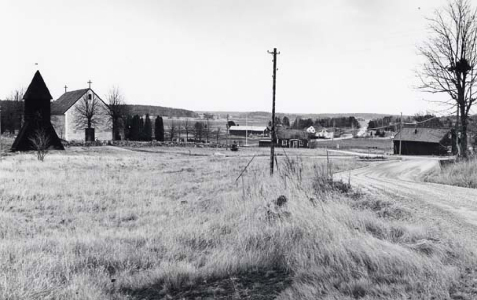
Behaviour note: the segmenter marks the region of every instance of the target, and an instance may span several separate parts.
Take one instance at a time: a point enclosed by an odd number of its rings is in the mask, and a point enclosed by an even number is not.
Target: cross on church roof
[[[65,92],[66,94],[67,91],[67,85],[64,86]]]
[[[90,79],[87,83],[89,84],[89,88],[91,89],[91,86],[92,82]]]

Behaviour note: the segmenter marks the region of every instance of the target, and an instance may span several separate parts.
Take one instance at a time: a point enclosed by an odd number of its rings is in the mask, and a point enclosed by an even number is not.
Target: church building
[[[56,132],[61,139],[68,141],[95,141],[93,140],[107,141],[112,140],[112,127],[108,113],[108,108],[105,102],[90,88],[71,91],[67,92],[65,86],[65,93],[58,99],[51,104],[51,121]]]

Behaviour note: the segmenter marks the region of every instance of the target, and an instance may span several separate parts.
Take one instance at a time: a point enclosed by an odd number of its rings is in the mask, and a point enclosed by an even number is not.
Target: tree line
[[[360,125],[356,118],[352,116],[348,117],[336,117],[318,118],[314,120],[311,118],[306,118],[296,117],[292,124],[287,116],[283,116],[283,119],[277,116],[275,119],[275,125],[281,125],[288,128],[302,130],[312,126],[316,128],[327,128],[331,127],[346,128],[359,128]],[[271,126],[271,121],[269,121],[268,125]]]
[[[304,119],[297,117],[291,125],[290,127],[294,129],[304,129],[312,126],[316,128],[329,128],[333,127],[342,128],[356,128],[356,129],[360,127],[360,125],[356,118],[352,116],[348,117],[336,117],[318,118],[314,120],[310,118]]]
[[[219,141],[221,130],[220,128],[215,128],[214,130],[205,122],[198,121],[194,122],[188,119],[182,120],[171,119],[169,125],[165,126],[163,117],[157,116],[154,120],[154,128],[152,125],[152,121],[150,116],[147,113],[146,116],[142,117],[138,115],[129,115],[121,117],[118,123],[118,128],[124,131],[124,139],[132,141],[151,141],[153,138],[158,141],[174,141],[176,140],[192,142],[209,142],[214,140]]]
[[[14,91],[4,100],[0,100],[1,114],[1,133],[8,133],[13,134],[20,129],[22,125],[23,119],[24,110],[23,97],[25,90],[22,88]]]
[[[417,114],[413,116],[406,116],[402,118],[403,127],[410,126],[410,122],[415,126],[422,128],[450,128],[455,123],[449,117],[445,118],[440,118],[433,114],[428,113],[424,114]],[[368,129],[375,129],[378,131],[398,131],[401,121],[401,117],[397,116],[384,116],[386,117],[372,119],[368,123]]]

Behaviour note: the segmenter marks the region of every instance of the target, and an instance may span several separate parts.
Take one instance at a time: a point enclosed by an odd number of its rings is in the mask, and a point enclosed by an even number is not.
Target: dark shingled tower
[[[65,150],[53,127],[50,120],[50,101],[52,97],[39,71],[37,71],[34,76],[24,96],[24,117],[25,121],[20,131],[11,148],[12,151],[22,151],[35,150],[31,141],[30,140],[39,130],[43,130],[49,138],[50,147],[59,150]]]

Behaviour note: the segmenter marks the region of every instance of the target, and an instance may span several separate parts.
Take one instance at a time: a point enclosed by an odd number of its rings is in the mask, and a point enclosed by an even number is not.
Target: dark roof
[[[54,115],[59,115],[63,114],[75,103],[90,89],[79,89],[81,90],[77,90],[64,93],[60,98],[55,101],[51,103],[51,114]]]
[[[433,143],[440,143],[446,136],[450,131],[449,129],[437,128],[402,128],[402,130],[395,134],[394,138],[395,142],[396,140],[420,142]]]
[[[305,131],[301,130],[292,129],[288,129],[276,128],[278,129],[276,134],[278,139],[307,139],[308,135]]]
[[[39,71],[37,71],[34,76],[24,95],[23,99],[45,99],[49,100],[53,98],[52,97]]]

